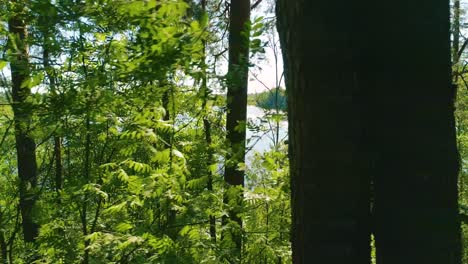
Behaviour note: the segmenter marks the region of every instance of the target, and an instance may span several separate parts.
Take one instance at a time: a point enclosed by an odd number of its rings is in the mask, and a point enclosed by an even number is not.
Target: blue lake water
[[[254,124],[254,127],[260,126],[262,129],[255,129],[250,127],[247,131],[247,160],[251,157],[255,151],[259,152],[263,152],[270,149],[274,144],[276,140],[276,122],[271,121],[269,122],[266,120],[268,115],[264,109],[254,106],[248,106],[247,111],[247,115],[250,123]],[[287,121],[279,121],[279,134],[278,139],[279,142],[283,141],[287,139],[288,124]]]

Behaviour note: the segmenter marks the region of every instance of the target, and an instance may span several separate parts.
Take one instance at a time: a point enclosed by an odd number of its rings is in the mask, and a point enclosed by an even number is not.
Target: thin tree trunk
[[[174,106],[173,87],[166,79],[162,79],[161,83],[164,89],[162,97],[162,105],[165,110],[165,114],[163,118],[164,121],[169,121],[171,118],[171,113],[173,117],[175,115]],[[177,215],[177,211],[171,209],[173,200],[169,199],[167,200],[166,215],[167,219],[166,223],[167,233],[174,241],[177,237],[178,232],[179,228],[175,227]],[[170,150],[169,157],[170,169],[169,174],[172,170],[173,154],[172,152],[173,148],[173,141],[174,131],[172,127],[171,130],[167,132],[164,132],[163,136],[165,143],[169,145]],[[165,75],[164,78],[167,78]]]
[[[52,37],[50,33],[46,27],[43,31],[44,42],[43,45],[43,63],[46,74],[49,81],[50,88],[52,96],[55,97],[57,93],[56,81],[54,71],[50,65],[51,36]],[[55,187],[57,194],[62,189],[63,181],[62,151],[61,144],[61,140],[62,141],[61,137],[56,134],[54,137],[54,150],[55,172]]]
[[[84,157],[84,162],[83,171],[85,185],[90,183],[91,157],[91,136],[90,125],[91,123],[89,113],[87,111],[86,116],[85,124],[86,128],[85,144]],[[84,264],[89,264],[89,249],[90,241],[85,237],[89,235],[88,218],[88,195],[85,193],[82,205],[81,213],[82,231],[85,238],[84,243],[85,248],[84,251],[84,256],[82,262]],[[90,108],[88,103],[88,111]]]
[[[292,241],[293,263],[299,264],[320,263],[341,264],[354,263],[359,264],[370,263],[370,210],[369,147],[365,136],[366,132],[367,118],[364,114],[367,104],[364,94],[368,81],[363,73],[365,59],[361,45],[366,39],[366,24],[371,23],[362,17],[362,12],[368,8],[363,1],[336,0],[332,1],[314,0],[277,0],[277,20],[284,61],[288,103],[289,135],[289,150],[292,196],[291,204],[293,217],[292,226]]]
[[[1,257],[1,263],[3,264],[7,264],[8,262],[8,249],[6,244],[4,235],[3,231],[0,231],[0,239]]]
[[[225,202],[233,207],[229,212],[229,220],[236,224],[238,228],[230,228],[228,235],[234,244],[233,254],[237,257],[241,258],[242,243],[242,220],[239,214],[241,210],[243,197],[243,193],[241,189],[244,185],[244,172],[238,168],[238,165],[245,162],[246,127],[247,111],[247,96],[248,74],[249,42],[250,0],[232,0],[230,5],[229,44],[229,61],[227,79],[227,109],[226,128],[227,134],[226,139],[231,148],[230,154],[226,157],[224,178],[228,189],[225,196]],[[227,219],[224,219],[225,224]]]
[[[460,0],[454,0],[453,13],[452,33],[453,35],[452,44],[452,55],[453,75],[453,83],[456,84],[458,83],[458,69],[459,65],[458,65],[460,58],[458,54],[460,50]]]
[[[26,9],[18,8],[13,11],[8,21],[8,25],[10,33],[9,44],[9,49],[11,53],[10,59],[10,63],[12,83],[12,89],[13,109],[15,125],[15,133],[19,182],[20,207],[22,218],[22,224],[24,239],[25,242],[34,242],[38,234],[38,225],[34,217],[34,210],[37,198],[36,190],[37,180],[36,145],[34,140],[30,132],[33,112],[31,104],[28,99],[31,94],[31,88],[23,85],[30,76],[28,47],[27,40],[27,29],[23,16]],[[22,5],[19,3],[14,4],[18,7]]]
[[[204,117],[203,119],[205,134],[205,139],[207,146],[208,150],[207,151],[207,168],[208,178],[207,187],[208,191],[212,192],[213,190],[213,176],[210,168],[213,163],[214,165],[214,154],[212,149],[211,124],[207,117]],[[216,242],[216,220],[215,216],[209,216],[210,229],[210,236],[212,240],[212,241]]]
[[[454,0],[453,11],[452,33],[452,82],[456,89],[458,89],[459,73],[460,66],[459,64],[461,55],[463,51],[460,48],[460,17],[461,13],[460,4],[460,0]],[[460,191],[462,192],[463,184],[462,177],[460,177],[459,180]],[[456,100],[456,93],[455,98]]]
[[[385,51],[384,59],[375,59],[374,73],[377,77],[374,99],[375,122],[378,139],[379,154],[376,162],[375,205],[377,262],[384,264],[400,263],[461,264],[460,226],[458,216],[457,176],[459,164],[456,143],[454,113],[454,104],[455,90],[452,85],[450,55],[449,0],[422,0],[416,1],[395,0],[391,1],[377,1],[375,10],[386,10],[379,13],[379,23],[376,40],[380,52]]]
[[[84,157],[83,170],[83,183],[88,185],[91,181],[91,130],[92,110],[91,95],[94,94],[94,87],[86,87],[91,89],[91,91],[87,91],[85,96],[86,104],[86,110],[84,123],[85,127]],[[88,225],[88,195],[89,194],[85,193],[82,201],[80,215],[82,227],[82,231],[84,239],[84,249],[82,263],[87,264],[89,263],[89,258],[90,252],[89,247],[90,243],[89,239],[86,238],[89,234],[90,229]],[[85,52],[84,51],[84,44],[85,40],[83,34],[82,26],[80,22],[78,22],[79,30],[79,41],[81,52]],[[85,80],[88,80],[88,69],[85,60],[85,54],[81,53],[81,58],[82,68]]]
[[[62,141],[61,137],[57,136],[54,136],[54,145],[55,165],[55,184],[56,192],[59,193],[63,186],[63,176],[62,155]]]
[[[212,192],[213,190],[213,175],[210,168],[213,163],[214,165],[214,155],[211,144],[212,144],[211,129],[211,124],[207,117],[204,117],[203,121],[204,125],[205,134],[205,138],[208,150],[207,153],[207,158],[208,178],[207,187],[208,191]],[[216,242],[216,220],[215,216],[210,215],[212,216],[209,216],[210,232],[210,236],[212,240],[212,241]]]
[[[162,105],[165,110],[165,114],[163,118],[164,121],[169,121],[170,119],[170,111],[169,107],[170,101],[169,102],[170,94],[170,89],[172,88],[169,88],[167,82],[165,81],[162,82],[164,91],[162,97]],[[168,136],[167,135],[165,139],[167,143],[169,143],[170,137]]]
[[[207,148],[207,162],[206,164],[208,176],[207,188],[211,193],[213,190],[213,175],[210,168],[211,165],[214,164],[214,155],[212,147],[211,123],[206,113],[203,118],[204,132],[205,136],[205,140]],[[203,100],[202,104],[202,108],[205,110],[209,95],[209,89],[207,85],[207,80],[206,61],[206,47],[207,45],[206,40],[203,40],[203,70],[202,85],[201,89]],[[212,241],[216,242],[216,218],[213,216],[209,216],[209,222],[210,226],[209,228]],[[201,5],[203,13],[202,16],[207,15],[207,10],[206,8],[207,0],[201,0]]]
[[[457,94],[459,87],[459,77],[461,73],[460,60],[464,50],[466,46],[465,42],[460,48],[460,27],[461,13],[460,0],[454,0],[453,11],[452,34],[452,71],[453,69],[452,79],[455,90],[456,88],[455,101],[457,98]],[[462,174],[460,174],[458,179],[459,193],[459,198],[463,198],[465,194],[465,185],[464,178]],[[456,129],[457,139],[460,139],[460,135],[464,133],[463,129]],[[467,224],[466,217],[460,213],[460,219],[461,223]],[[461,140],[457,140],[457,147],[460,148],[461,144]],[[465,243],[464,244],[462,240],[462,249]]]
[[[0,241],[1,259],[1,263],[3,264],[7,264],[8,262],[8,248],[6,239],[4,234],[4,230],[0,230]],[[3,212],[0,211],[0,223],[3,223]]]

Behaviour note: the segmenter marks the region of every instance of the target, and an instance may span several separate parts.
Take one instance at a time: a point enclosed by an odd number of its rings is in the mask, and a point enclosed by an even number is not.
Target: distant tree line
[[[270,90],[259,93],[249,94],[249,99],[248,101],[249,105],[254,105],[261,108],[269,110],[278,109],[282,111],[287,111],[287,99],[286,90],[282,88],[275,88]]]

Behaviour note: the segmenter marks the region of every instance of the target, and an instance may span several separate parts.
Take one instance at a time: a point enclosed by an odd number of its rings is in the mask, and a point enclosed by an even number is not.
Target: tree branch
[[[255,9],[263,0],[258,0],[251,6],[251,10]]]
[[[466,39],[465,40],[457,53],[457,56],[456,61],[459,61],[463,52],[467,46],[468,44],[468,38]]]

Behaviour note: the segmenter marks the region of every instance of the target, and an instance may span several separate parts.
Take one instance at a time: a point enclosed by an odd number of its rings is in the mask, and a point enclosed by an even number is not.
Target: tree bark
[[[56,135],[55,137],[54,135],[54,146],[55,166],[55,186],[57,194],[58,196],[60,191],[63,187],[63,175],[62,154],[62,139],[61,137]]]
[[[0,230],[0,242],[1,258],[0,260],[2,264],[7,264],[8,262],[8,247],[6,239],[4,234],[5,232],[4,230]],[[3,211],[0,211],[0,223],[4,223],[3,216]]]
[[[229,219],[234,224],[239,226],[236,228],[231,228],[228,235],[235,244],[234,255],[241,257],[242,241],[242,235],[241,230],[242,224],[242,220],[239,215],[243,197],[243,193],[241,189],[244,185],[244,172],[238,168],[238,165],[245,162],[246,127],[247,111],[248,65],[249,52],[250,0],[232,0],[230,4],[229,33],[229,58],[227,80],[227,98],[226,139],[231,149],[226,158],[224,177],[228,189],[225,196],[225,201],[232,209],[229,213]]]
[[[57,95],[57,88],[55,74],[53,69],[50,64],[51,40],[53,36],[52,32],[50,32],[49,25],[44,24],[48,22],[44,21],[42,33],[44,38],[43,45],[43,64],[46,75],[49,80],[49,84],[51,95],[54,100]],[[58,196],[61,189],[62,189],[63,181],[63,175],[62,152],[62,138],[55,132],[54,137],[54,150],[55,172],[55,189]],[[58,119],[58,113],[56,112],[55,114]],[[57,200],[60,201],[60,198]],[[53,101],[56,102],[56,100]]]
[[[10,35],[8,42],[10,55],[10,63],[12,83],[12,89],[13,109],[15,125],[15,133],[17,156],[17,162],[19,181],[19,190],[20,200],[19,204],[21,212],[23,233],[25,242],[34,242],[38,234],[38,225],[34,217],[34,209],[37,198],[36,190],[37,180],[36,145],[30,131],[31,127],[33,110],[30,100],[31,91],[30,87],[24,85],[30,76],[30,70],[27,37],[28,33],[24,18],[25,8],[19,3],[14,1],[11,15],[8,20],[8,24]]]
[[[375,214],[377,259],[377,263],[414,263],[459,264],[461,251],[458,212],[457,178],[459,165],[456,144],[454,113],[455,90],[451,78],[449,15],[449,0],[424,0],[415,1],[397,0],[376,2],[376,10],[386,10],[379,14],[379,28],[376,34],[376,41],[379,45],[379,51],[385,51],[384,59],[375,59],[374,74],[377,80],[374,95],[375,131],[378,135],[378,157],[376,162],[375,199]]]
[[[373,210],[378,263],[388,264],[397,263],[460,263],[460,230],[457,199],[458,153],[456,147],[454,108],[455,91],[451,83],[449,28],[449,1],[409,1],[404,0],[357,3],[346,1],[292,1],[278,0],[278,24],[284,55],[288,91],[293,219],[293,263],[368,263],[368,232],[370,225],[367,209],[370,189],[374,190]],[[378,26],[367,25],[370,21],[379,21]],[[369,185],[372,174],[374,185]],[[383,10],[378,12],[361,10]]]
[[[461,13],[460,6],[460,0],[454,0],[453,9],[453,16],[452,29],[451,27],[452,33],[452,64],[453,74],[452,78],[453,80],[453,84],[457,85],[458,83],[459,67],[460,55],[459,57],[460,45],[460,11]]]
[[[366,21],[362,13],[368,3],[344,0],[323,1],[277,0],[278,29],[283,53],[288,100],[289,138],[289,150],[292,196],[292,240],[293,262],[298,264],[321,263],[370,263],[370,163],[371,157],[367,134],[368,117],[366,113],[369,106],[365,94],[370,82],[365,74],[367,57],[364,47],[368,41]]]
[[[213,191],[213,175],[211,171],[210,167],[215,161],[213,148],[212,146],[211,123],[206,113],[203,118],[204,132],[205,136],[205,140],[207,147],[207,155],[206,164],[208,176],[207,186],[207,190],[211,192]],[[202,98],[202,108],[205,110],[209,97],[210,92],[207,84],[208,78],[206,68],[206,53],[207,41],[203,39],[203,59],[202,63],[203,73],[201,88]],[[216,220],[215,216],[211,215],[209,217],[209,228],[211,240],[216,243]],[[200,21],[203,15],[207,15],[207,0],[201,0],[202,16],[201,14]]]

